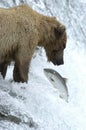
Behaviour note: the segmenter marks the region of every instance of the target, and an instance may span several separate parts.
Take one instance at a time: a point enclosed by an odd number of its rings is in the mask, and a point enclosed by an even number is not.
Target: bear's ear
[[[64,33],[66,29],[64,25],[60,25],[59,27],[55,27],[54,30],[56,36],[60,36]]]

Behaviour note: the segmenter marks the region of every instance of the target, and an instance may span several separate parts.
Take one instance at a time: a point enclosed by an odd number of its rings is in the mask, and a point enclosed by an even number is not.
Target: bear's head
[[[63,57],[64,55],[64,50],[66,46],[67,37],[66,30],[65,26],[59,23],[55,20],[56,21],[56,25],[55,23],[51,25],[50,31],[49,34],[45,34],[48,35],[47,43],[45,47],[44,47],[46,52],[47,58],[48,56],[48,61],[50,61],[55,65],[60,65],[64,63]]]

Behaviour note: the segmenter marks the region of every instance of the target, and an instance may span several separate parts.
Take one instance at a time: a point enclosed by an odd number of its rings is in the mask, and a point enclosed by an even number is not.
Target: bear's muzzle
[[[53,64],[56,65],[60,65],[64,64],[64,63],[63,59],[58,59],[60,60],[53,60]]]

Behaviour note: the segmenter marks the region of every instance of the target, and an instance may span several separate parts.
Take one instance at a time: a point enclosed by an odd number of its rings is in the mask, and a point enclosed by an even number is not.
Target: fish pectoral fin
[[[63,78],[63,79],[65,82],[65,83],[69,80],[67,78]]]

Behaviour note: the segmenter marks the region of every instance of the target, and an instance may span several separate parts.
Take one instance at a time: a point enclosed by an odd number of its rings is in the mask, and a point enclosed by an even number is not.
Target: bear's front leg
[[[5,78],[7,70],[7,65],[8,67],[9,62],[4,62],[0,64],[0,70],[1,74],[3,77],[4,78]]]
[[[32,57],[32,56],[34,52],[35,48],[34,44],[31,44],[24,41],[24,44],[23,41],[21,46],[20,46],[15,54],[15,62],[13,74],[14,81],[19,82],[27,82],[28,80],[28,72],[29,70],[30,64]]]
[[[28,69],[29,65],[28,61],[23,61],[21,62],[15,62],[13,74],[14,81],[17,82],[22,82],[23,83],[28,81]]]

